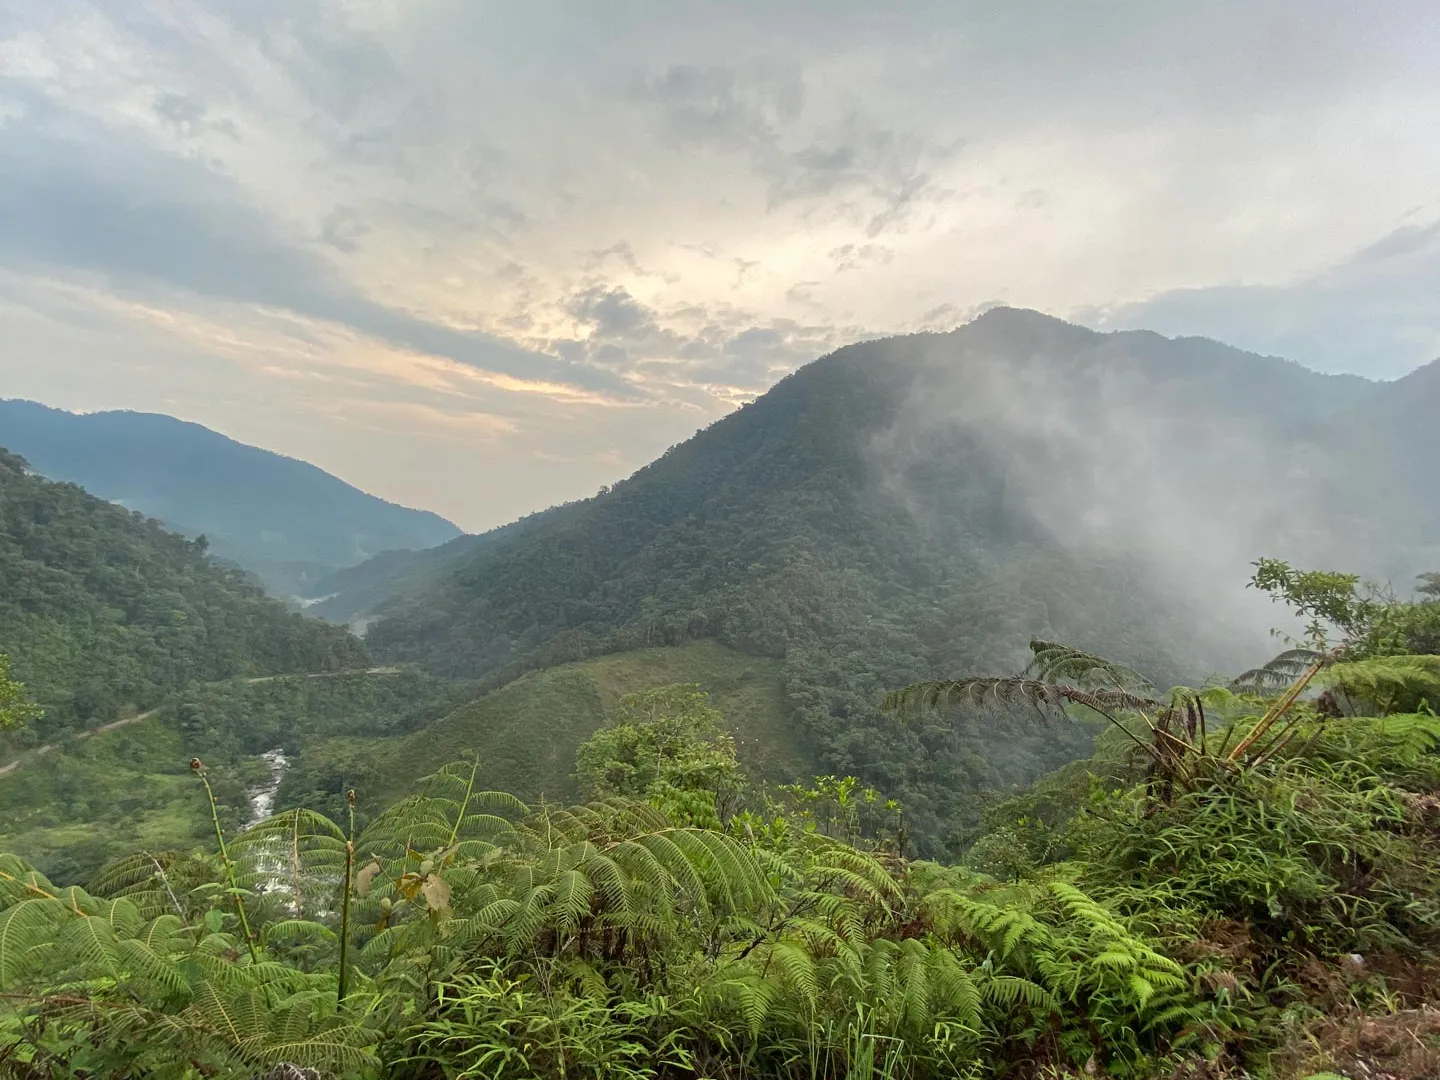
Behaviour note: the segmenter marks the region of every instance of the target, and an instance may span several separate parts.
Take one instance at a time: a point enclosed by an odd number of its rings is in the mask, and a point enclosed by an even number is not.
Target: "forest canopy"
[[[221,567],[207,557],[205,539],[188,540],[124,508],[93,497],[72,484],[54,483],[30,472],[23,459],[0,450],[0,647],[45,713],[29,729],[29,738],[39,741],[113,719],[124,710],[145,710],[188,683],[290,672],[335,670],[367,664],[365,648],[348,631],[291,613],[240,572]]]

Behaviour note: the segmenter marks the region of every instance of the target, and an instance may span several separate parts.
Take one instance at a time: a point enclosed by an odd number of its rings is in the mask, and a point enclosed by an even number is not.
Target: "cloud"
[[[296,440],[255,408],[299,387],[310,413],[337,395],[324,440],[297,446],[331,468],[364,460],[393,496],[406,460],[451,516],[473,523],[527,498],[538,504],[577,493],[560,459],[612,463],[575,479],[592,491],[805,362],[853,339],[954,326],[997,302],[1186,334],[1210,334],[1336,369],[1391,375],[1435,354],[1435,240],[1440,144],[1420,136],[1440,109],[1440,29],[1426,0],[1222,0],[1188,7],[1127,0],[1082,8],[1043,2],[800,0],[658,5],[393,4],[331,0],[56,0],[0,7],[0,275],[25,281],[0,299],[0,334],[24,336],[34,354],[0,354],[0,378],[36,380],[36,355],[57,371],[34,395],[98,406],[93,390],[253,431],[251,439]],[[554,471],[518,472],[504,499],[478,484],[444,495],[445,461],[404,446],[432,447],[428,413],[393,411],[382,457],[338,415],[362,398],[505,416],[472,461],[495,471],[544,449]],[[85,380],[68,358],[76,334],[94,366],[124,367],[131,381]],[[448,454],[467,430],[446,424]]]
[[[862,244],[848,243],[830,251],[829,256],[834,262],[835,273],[841,273],[868,265],[885,265],[893,260],[894,250],[879,245],[870,243]]]
[[[647,334],[659,332],[652,317],[640,307],[624,289],[598,286],[586,290],[572,298],[569,310],[578,320],[593,325],[595,335],[605,338],[630,336],[643,329]]]
[[[742,154],[765,184],[770,211],[794,202],[813,202],[839,196],[842,200],[830,208],[862,216],[867,236],[874,236],[903,221],[906,209],[923,196],[939,197],[945,193],[934,190],[927,168],[948,163],[958,151],[959,145],[931,142],[915,132],[886,128],[853,104],[835,117],[812,105],[802,72],[796,67],[765,62],[744,70],[723,66],[673,65],[642,83],[638,96],[659,108],[663,133],[680,149],[701,148]]]
[[[355,252],[364,236],[370,231],[369,226],[354,208],[339,206],[324,218],[320,232],[320,238],[323,242],[340,251],[347,254]]]
[[[575,362],[628,367],[655,393],[684,394],[684,387],[698,387],[728,402],[754,396],[787,372],[859,335],[856,328],[840,329],[783,318],[766,319],[757,313],[726,305],[685,305],[667,311],[642,303],[622,287],[600,285],[585,289],[570,297],[568,309],[587,336],[553,342],[554,350]]]
[[[241,137],[234,123],[226,119],[211,120],[204,105],[185,94],[166,91],[158,97],[154,105],[154,112],[170,126],[179,138],[190,138],[204,131],[215,131],[237,139]]]
[[[1362,371],[1377,377],[1398,377],[1440,355],[1440,219],[1426,224],[1405,223],[1332,268],[1285,284],[1217,286],[1169,291],[1139,302],[1080,313],[1083,320],[1099,328],[1150,328],[1162,333],[1206,336],[1258,352],[1294,359],[1323,372]]]
[[[133,144],[122,143],[66,115],[37,109],[7,132],[7,151],[0,160],[0,256],[12,265],[103,274],[121,293],[159,284],[233,302],[281,308],[303,316],[331,321],[402,347],[441,356],[513,378],[544,380],[628,398],[634,388],[609,374],[528,351],[490,335],[456,329],[371,300],[345,281],[333,266],[312,252],[285,240],[276,224],[246,202],[242,192],[194,162],[151,154]],[[361,224],[343,216],[327,220],[330,232],[354,238]],[[68,138],[59,132],[80,127]]]

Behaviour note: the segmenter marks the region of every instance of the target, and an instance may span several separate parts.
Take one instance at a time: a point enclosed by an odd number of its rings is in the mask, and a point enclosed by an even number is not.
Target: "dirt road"
[[[159,706],[134,716],[112,721],[77,734],[74,739],[84,739],[149,719],[165,706]],[[24,761],[43,756],[55,750],[60,743],[49,743],[26,752],[14,760],[0,767],[0,776],[8,775]],[[379,667],[358,671],[330,671],[303,674],[304,678],[325,678],[352,674],[375,675],[399,674],[402,669],[393,667]],[[297,676],[293,675],[274,675],[261,677],[251,677],[243,680],[248,686]]]
[[[77,740],[86,738],[146,720],[153,716],[159,711],[160,706],[134,716],[112,721],[80,733],[75,736]],[[0,767],[0,776],[6,775],[15,769],[25,760],[42,756],[56,749],[61,744],[51,743],[40,746],[9,763]]]
[[[301,677],[311,679],[330,678],[348,675],[388,675],[401,673],[402,669],[397,667],[376,667],[371,669],[353,670],[344,670],[297,674],[286,674],[256,677],[248,677],[243,680],[247,685],[251,685],[276,681],[281,679]]]

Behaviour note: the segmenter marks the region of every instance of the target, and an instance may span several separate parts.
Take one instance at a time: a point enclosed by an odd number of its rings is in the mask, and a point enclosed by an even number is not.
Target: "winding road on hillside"
[[[247,685],[253,685],[275,681],[286,678],[326,678],[347,675],[383,675],[398,674],[402,669],[395,667],[377,667],[363,670],[335,671],[253,677],[247,677],[240,681]],[[147,720],[162,710],[165,704],[133,716],[112,721],[76,734],[73,738],[77,741]],[[0,776],[7,775],[24,762],[43,756],[57,749],[61,742],[45,744],[23,754],[7,764],[0,766]],[[223,685],[234,680],[226,680],[212,685]]]

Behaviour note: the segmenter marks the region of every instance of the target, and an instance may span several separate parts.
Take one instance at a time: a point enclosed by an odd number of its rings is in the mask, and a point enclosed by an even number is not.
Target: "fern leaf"
[[[1297,648],[1283,652],[1261,666],[1242,673],[1229,682],[1229,689],[1235,692],[1262,694],[1274,694],[1286,688],[1304,673],[1306,669],[1324,658],[1325,654],[1311,649]]]
[[[1147,696],[1154,696],[1155,688],[1151,682],[1134,669],[1099,656],[1059,643],[1036,639],[1029,643],[1033,658],[1025,673],[1032,678],[1046,682],[1070,682],[1082,687],[1128,690]]]
[[[1088,689],[1019,676],[1006,677],[982,677],[918,683],[887,695],[882,704],[883,710],[911,715],[926,710],[948,710],[985,715],[1031,713],[1044,722],[1064,715],[1065,704],[1078,704],[1105,715],[1114,710],[1153,708],[1162,704],[1157,699],[1121,688],[1103,687]]]
[[[0,912],[0,986],[8,987],[27,972],[32,951],[50,940],[61,923],[68,918],[64,908],[56,900],[32,898],[23,899]]]

